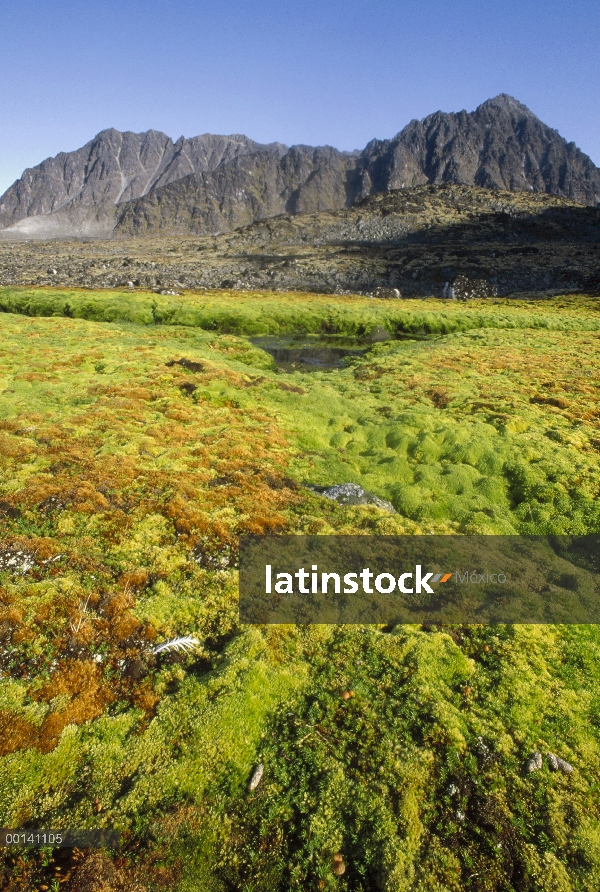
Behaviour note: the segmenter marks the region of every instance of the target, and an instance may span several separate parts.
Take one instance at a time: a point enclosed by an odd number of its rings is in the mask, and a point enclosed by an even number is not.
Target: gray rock
[[[401,291],[397,288],[392,288],[378,287],[374,289],[373,294],[374,297],[388,299],[397,299],[401,298]]]
[[[356,160],[355,154],[342,152],[330,147],[293,146],[289,148],[275,144],[278,148],[263,147],[258,151],[243,154],[216,169],[192,173],[167,185],[154,188],[142,197],[119,206],[115,231],[121,235],[141,235],[157,233],[210,234],[225,232],[248,225],[257,220],[276,216],[285,213],[296,214],[343,208],[348,204],[347,180]]]
[[[373,505],[381,509],[393,513],[397,513],[391,503],[365,490],[359,485],[351,483],[335,484],[322,492],[322,495],[329,499],[333,500],[344,506],[367,505]]]
[[[207,134],[189,139],[182,137],[175,143],[164,133],[152,130],[143,133],[121,132],[111,128],[101,132],[82,148],[47,159],[35,167],[29,169],[0,197],[0,228],[11,227],[17,234],[38,236],[109,235],[114,226],[116,205],[138,199],[150,192],[193,174],[210,171],[235,159],[238,155],[258,151],[279,153],[286,148],[278,144],[262,145],[242,135],[222,136]]]
[[[525,769],[526,773],[531,773],[542,768],[543,762],[542,755],[539,751],[535,751],[528,759],[525,765]]]
[[[381,326],[377,326],[369,333],[368,340],[372,343],[378,343],[383,342],[391,338],[391,334],[385,329]]]
[[[549,766],[552,771],[561,771],[567,774],[571,774],[574,770],[573,766],[561,758],[550,752],[547,755]]]
[[[461,183],[515,191],[537,191],[573,199],[583,205],[600,206],[600,169],[572,143],[568,142],[546,125],[525,106],[505,93],[483,103],[473,112],[444,113],[437,112],[420,121],[413,120],[391,140],[372,140],[359,157],[354,178],[355,198],[363,198],[374,192],[409,187],[422,184]]]
[[[248,786],[249,791],[254,791],[258,787],[262,780],[264,772],[264,763],[259,763],[255,768],[253,772],[250,780]]]
[[[489,297],[496,297],[498,293],[497,287],[486,280],[481,278],[469,278],[465,276],[458,276],[449,290],[452,292],[452,297],[459,300],[464,300]]]

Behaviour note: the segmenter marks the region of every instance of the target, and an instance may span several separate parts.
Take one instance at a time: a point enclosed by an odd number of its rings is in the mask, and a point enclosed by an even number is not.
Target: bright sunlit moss
[[[281,890],[334,889],[436,892],[443,890],[596,890],[600,885],[598,635],[593,627],[332,628],[240,627],[237,617],[236,545],[239,533],[573,533],[600,531],[598,409],[600,320],[595,303],[583,298],[523,303],[400,301],[276,294],[161,296],[2,289],[0,376],[0,820],[3,826],[116,826],[124,832],[123,858],[110,875],[136,879],[144,888]],[[387,340],[337,370],[279,372],[268,354],[252,345],[245,335],[298,331],[366,337],[376,325],[415,336]],[[342,508],[305,487],[353,481],[393,503],[396,515],[372,507]],[[574,766],[573,774],[522,771],[535,749],[554,752]],[[184,634],[199,640],[194,653],[151,655],[155,645]],[[249,777],[260,762],[265,776],[255,791],[248,791]],[[30,877],[47,877],[49,871],[28,854]],[[342,852],[347,871],[340,878],[332,872],[333,856]]]

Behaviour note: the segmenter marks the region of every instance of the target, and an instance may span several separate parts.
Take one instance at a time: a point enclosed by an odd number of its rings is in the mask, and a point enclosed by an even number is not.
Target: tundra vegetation
[[[600,886],[600,637],[594,626],[312,626],[240,626],[237,617],[236,547],[239,534],[599,533],[600,316],[597,302],[585,296],[522,301],[498,299],[456,304],[436,300],[382,301],[350,296],[214,292],[179,296],[6,288],[0,290],[2,344],[0,371],[0,824],[5,827],[119,828],[123,845],[117,851],[5,850],[0,883],[4,889],[124,890],[351,890],[355,892],[595,892]],[[370,349],[333,369],[280,369],[250,338],[269,335],[361,344]],[[343,507],[306,488],[355,482],[395,505],[396,515],[371,506]],[[548,752],[568,762],[574,771],[554,770]],[[188,646],[159,648],[173,638],[188,638]]]

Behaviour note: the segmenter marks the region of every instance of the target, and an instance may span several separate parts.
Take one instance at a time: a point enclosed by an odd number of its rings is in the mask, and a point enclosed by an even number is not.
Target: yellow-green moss
[[[152,888],[168,881],[172,888],[282,890],[343,887],[354,890],[596,890],[599,885],[599,639],[595,627],[459,627],[440,630],[312,627],[239,628],[236,610],[235,544],[240,531],[383,534],[431,532],[598,532],[600,476],[597,429],[600,370],[597,305],[586,299],[456,306],[434,301],[377,302],[355,298],[266,295],[195,295],[188,299],[4,289],[0,365],[0,549],[25,553],[34,565],[26,574],[0,572],[0,823],[45,826],[117,826],[124,832],[124,869]],[[361,336],[377,324],[422,335],[383,343],[341,369],[283,374],[244,334],[299,330]],[[394,502],[398,515],[369,508],[342,508],[301,486],[353,481]],[[524,760],[535,749],[555,752],[574,765],[574,774],[523,773]],[[193,635],[200,642],[194,655],[153,657],[150,648],[177,635]],[[31,867],[37,883],[49,885],[57,861]],[[246,785],[256,762],[266,766],[262,785],[250,794]],[[342,851],[348,869],[341,880],[331,870],[334,853]]]

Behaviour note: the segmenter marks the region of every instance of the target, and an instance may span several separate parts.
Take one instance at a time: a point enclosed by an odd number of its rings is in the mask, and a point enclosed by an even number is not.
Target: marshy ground
[[[326,295],[212,292],[185,295],[7,288],[0,289],[0,706],[0,824],[5,827],[117,827],[124,838],[120,852],[8,852],[0,875],[5,889],[288,890],[594,892],[600,885],[600,635],[593,626],[328,627],[240,627],[237,616],[236,540],[242,532],[331,534],[508,533],[578,534],[600,531],[600,315],[597,301],[583,296],[534,301],[490,300],[459,304],[435,300],[383,301]],[[351,481],[392,502],[397,515],[368,506],[342,507],[307,488]],[[554,752],[574,766],[573,774],[522,769],[532,752]],[[200,641],[194,653],[151,653],[158,644],[187,634]],[[332,361],[307,362],[280,351],[309,349]],[[255,789],[248,786],[258,763],[265,769]]]

